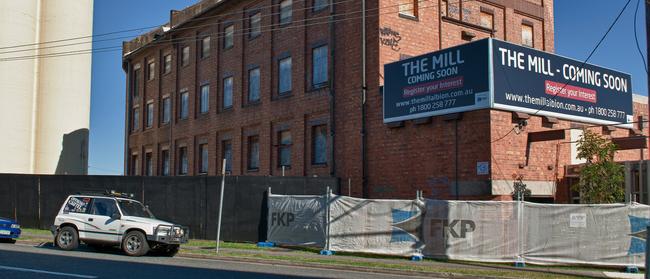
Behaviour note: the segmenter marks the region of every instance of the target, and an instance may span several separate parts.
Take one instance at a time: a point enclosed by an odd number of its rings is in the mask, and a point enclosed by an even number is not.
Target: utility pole
[[[650,0],[646,0],[645,3],[645,7],[646,35],[646,39],[647,45],[646,43],[647,50],[647,54],[646,56],[650,55],[650,39],[649,41],[650,35],[650,18],[647,16],[650,12]],[[647,74],[648,78],[648,92],[650,92],[650,74]],[[648,158],[650,158],[650,148],[648,148],[649,155]],[[636,21],[634,24],[637,25]],[[650,203],[650,199],[648,202]]]

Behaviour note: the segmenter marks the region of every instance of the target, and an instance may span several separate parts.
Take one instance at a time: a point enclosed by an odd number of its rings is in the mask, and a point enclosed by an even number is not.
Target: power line
[[[35,55],[19,56],[0,58],[0,62],[5,61],[12,61],[65,56],[94,53],[95,52],[101,52],[121,50],[121,46],[114,46],[97,49],[97,48],[45,54]],[[296,24],[286,26],[282,24],[272,24],[261,27],[260,33],[305,27],[323,24],[327,24],[331,22],[340,22],[364,18],[362,16],[356,16],[331,20],[308,23],[296,25]],[[195,36],[189,36],[166,40],[154,41],[146,46],[153,46],[168,43],[191,42],[195,42],[203,39]],[[316,17],[294,22],[299,22],[316,21],[320,19],[327,19],[331,17],[329,16]],[[215,33],[207,33],[201,35],[217,35],[216,39],[222,38],[226,36],[226,32],[219,32]],[[232,36],[242,36],[258,32],[256,31],[247,31],[238,33],[236,31]],[[366,9],[366,11],[371,11],[400,6],[398,5],[391,5],[370,9]],[[362,11],[354,11],[335,15],[338,16],[336,17],[362,13]],[[372,15],[366,15],[366,17],[376,17],[382,15],[395,13],[393,11],[383,13],[379,13]],[[418,9],[426,9],[435,8],[438,6],[436,5],[421,7]],[[252,30],[252,28],[243,28],[242,30]]]
[[[616,24],[624,12],[627,8],[631,0],[628,0],[615,19],[611,24],[605,33],[601,38],[585,60],[581,63],[580,68],[584,67],[584,66],[594,54],[610,32]],[[551,100],[555,100],[560,92],[566,88],[572,81],[570,80],[564,83],[563,87],[554,94]],[[536,115],[543,109],[550,104],[549,102],[547,102],[540,106],[536,112],[531,115]],[[513,127],[512,130],[502,137],[492,142],[493,143],[499,141],[503,139],[514,131],[516,127]],[[626,124],[624,123],[618,123],[621,124]],[[614,123],[610,125],[615,125]]]
[[[80,42],[58,45],[48,46],[35,48],[15,50],[5,51],[0,51],[1,54],[24,52],[39,50],[86,44],[109,41],[120,40],[132,38],[134,36],[122,36],[118,37]],[[186,30],[200,29],[204,27],[218,25],[223,23],[216,22],[218,23],[211,23],[187,27],[175,28],[175,32]],[[208,19],[213,18],[219,18],[234,14],[240,14],[243,12],[236,12],[238,13],[223,14],[192,19],[188,22]],[[131,29],[123,31],[115,31],[107,34],[113,34],[131,32],[135,30],[152,29],[148,27],[147,28]],[[247,17],[229,20],[226,23],[242,22],[251,20]],[[273,17],[281,14],[283,12],[275,12],[277,13],[262,14],[260,18]],[[342,0],[331,3],[333,5],[337,5],[357,0]],[[307,8],[292,9],[292,13],[296,11],[311,10],[313,7],[305,7]],[[313,17],[301,21],[307,21],[316,19],[318,17]],[[75,40],[79,38],[72,38],[70,39],[64,39],[59,41]],[[17,48],[15,47],[5,47],[0,49],[11,48]],[[262,10],[265,7],[256,8]],[[106,34],[95,35],[98,36],[103,36]],[[278,5],[271,5],[266,7],[276,6]],[[294,21],[291,22],[299,22],[302,20]],[[87,36],[84,38],[93,37],[91,36]],[[157,28],[161,26],[154,26]],[[326,19],[329,15],[325,17]],[[186,22],[182,24],[188,23]]]
[[[634,30],[634,34],[636,45],[638,52],[640,54],[644,67],[645,72],[646,70],[646,74],[648,73],[647,62],[646,64],[646,59],[641,49],[640,44],[638,39],[637,22],[637,17],[639,8],[640,0],[637,0],[637,4],[634,16],[634,22],[633,20]]]

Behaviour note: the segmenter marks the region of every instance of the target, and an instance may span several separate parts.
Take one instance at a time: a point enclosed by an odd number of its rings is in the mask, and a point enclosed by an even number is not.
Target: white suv
[[[141,256],[152,250],[168,256],[173,256],[178,252],[180,244],[188,242],[189,228],[156,219],[152,213],[141,203],[132,199],[133,195],[129,195],[112,192],[105,193],[86,195],[82,194],[69,196],[59,211],[51,230],[54,237],[54,245],[66,250],[76,249],[81,241],[90,246],[96,247],[107,246],[119,246],[128,256]]]

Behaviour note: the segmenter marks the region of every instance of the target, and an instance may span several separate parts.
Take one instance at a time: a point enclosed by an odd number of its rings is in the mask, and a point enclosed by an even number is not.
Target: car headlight
[[[184,230],[182,228],[178,227],[174,227],[174,235],[177,237],[183,237],[184,235]]]
[[[157,231],[157,236],[165,236],[169,235],[170,229],[172,228],[168,227],[164,227],[160,226]]]
[[[11,227],[13,229],[20,229],[20,225],[18,224],[12,224]]]

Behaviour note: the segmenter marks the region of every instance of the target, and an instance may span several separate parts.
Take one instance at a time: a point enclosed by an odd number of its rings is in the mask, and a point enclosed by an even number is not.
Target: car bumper
[[[189,229],[186,227],[181,227],[183,231],[183,234],[181,235],[168,234],[164,235],[158,235],[158,231],[160,229],[158,228],[154,231],[154,235],[148,235],[147,238],[150,241],[154,241],[159,243],[168,244],[180,244],[187,243],[188,241]]]
[[[18,238],[20,237],[21,231],[20,229],[6,228],[0,228],[0,238],[3,239],[13,239]]]

